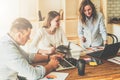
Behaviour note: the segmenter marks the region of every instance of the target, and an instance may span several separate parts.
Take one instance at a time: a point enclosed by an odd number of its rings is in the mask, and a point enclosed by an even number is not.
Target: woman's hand
[[[107,45],[108,44],[108,40],[104,40],[104,43],[102,44]]]
[[[49,54],[54,54],[56,50],[56,48],[54,47],[50,47],[50,49],[48,51]]]
[[[84,36],[81,38],[84,43],[86,42],[86,38]]]

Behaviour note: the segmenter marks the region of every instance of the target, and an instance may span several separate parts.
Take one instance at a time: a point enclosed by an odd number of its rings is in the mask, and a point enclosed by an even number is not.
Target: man
[[[44,77],[47,74],[53,70],[57,68],[59,63],[57,59],[58,57],[62,58],[62,56],[60,55],[47,56],[46,54],[46,56],[44,55],[45,56],[38,54],[33,54],[27,53],[19,47],[21,46],[19,45],[25,45],[25,44],[29,38],[31,31],[32,27],[31,23],[27,20],[23,18],[19,18],[15,20],[12,25],[8,34],[7,34],[3,37],[1,38],[0,43],[0,80],[19,80],[17,76],[19,75],[17,74],[22,74],[22,76],[27,78],[29,80],[37,80]],[[47,65],[44,66],[40,65],[35,66],[35,67],[29,64],[41,61],[45,61],[49,60],[50,57],[50,60]]]

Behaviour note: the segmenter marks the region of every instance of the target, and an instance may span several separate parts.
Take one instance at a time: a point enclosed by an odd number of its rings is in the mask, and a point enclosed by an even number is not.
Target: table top
[[[59,72],[64,72],[69,73],[68,78],[67,76],[66,80],[80,80],[78,79],[87,80],[101,80],[99,79],[106,80],[120,80],[120,65],[110,62],[104,60],[103,63],[103,64],[95,66],[91,66],[87,64],[86,63],[85,71],[85,75],[83,76],[78,75],[78,71],[77,68],[67,70],[61,71]]]
[[[103,62],[104,63],[96,66],[92,66],[87,64],[85,66],[85,75],[83,76],[78,75],[78,69],[76,68],[70,69],[59,71],[57,72],[60,72],[69,73],[69,74],[66,78],[65,80],[120,80],[120,65],[118,64],[113,63],[105,60],[102,60]],[[85,53],[84,56],[79,57],[82,58],[88,58],[89,56],[88,57]],[[120,52],[116,55],[120,56]],[[46,63],[44,65],[44,61],[43,64],[44,66]],[[35,65],[37,65],[36,63]]]

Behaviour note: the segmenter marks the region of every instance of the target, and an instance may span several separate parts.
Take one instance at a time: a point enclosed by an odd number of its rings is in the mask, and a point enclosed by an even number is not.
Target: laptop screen
[[[117,55],[115,54],[117,54],[120,47],[120,42],[118,43],[110,44],[105,46],[104,50],[98,51],[93,52],[88,54],[87,55],[98,58],[103,59],[108,59],[113,57]]]
[[[106,45],[100,57],[100,58],[105,59],[106,59],[116,56],[117,53],[120,47],[120,42],[118,43]]]

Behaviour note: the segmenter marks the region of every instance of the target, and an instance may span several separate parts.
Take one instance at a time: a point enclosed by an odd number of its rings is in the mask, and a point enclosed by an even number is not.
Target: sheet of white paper
[[[115,63],[120,65],[120,57],[115,57],[108,59],[108,61]]]
[[[70,50],[71,48],[70,53],[71,51],[71,56],[76,59],[79,59],[80,57],[81,52],[83,49],[79,46],[73,43],[70,44]]]
[[[65,80],[69,73],[57,72],[52,72],[47,75],[48,76],[49,75],[50,76],[54,76],[54,78],[53,79],[49,79],[45,76],[43,79],[39,79],[42,80]]]

